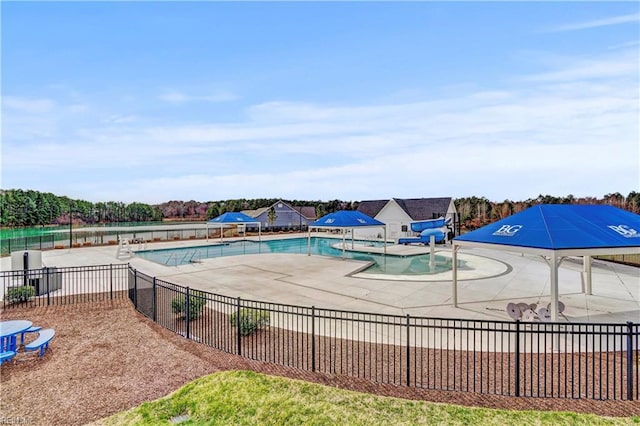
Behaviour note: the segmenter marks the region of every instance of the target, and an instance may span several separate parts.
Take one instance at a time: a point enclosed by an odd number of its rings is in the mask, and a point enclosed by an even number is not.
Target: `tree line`
[[[226,212],[236,212],[244,210],[254,210],[271,206],[279,201],[283,201],[294,207],[313,206],[318,217],[334,211],[346,209],[356,209],[358,204],[339,200],[320,201],[284,200],[272,198],[248,199],[234,199],[203,202],[193,201],[170,201],[156,205],[152,205],[136,202],[128,204],[113,201],[96,203],[32,190],[10,189],[0,191],[0,227],[25,227],[55,225],[67,225],[72,221],[75,225],[129,222],[152,222],[166,220],[202,221],[216,217]]]
[[[314,207],[316,212],[316,216],[320,217],[332,212],[340,210],[357,210],[358,202],[335,200],[325,201],[291,200],[276,198],[269,198],[247,199],[241,199],[233,199],[203,202],[193,201],[171,201],[160,204],[157,206],[161,211],[164,218],[169,218],[179,220],[204,220],[213,218],[227,212],[236,212],[248,210],[255,210],[273,206],[276,202],[283,201],[293,207]]]
[[[618,192],[606,194],[603,198],[589,197],[582,197],[578,198],[571,195],[560,197],[544,195],[522,201],[505,200],[501,202],[493,202],[484,197],[478,197],[474,196],[456,199],[454,201],[460,220],[461,225],[464,229],[472,230],[522,211],[535,205],[544,204],[606,204],[635,213],[640,214],[640,192],[631,191],[626,197]]]
[[[115,223],[120,222],[142,222],[162,220],[162,213],[158,207],[136,202],[128,204],[120,202],[99,202],[95,203],[83,200],[78,200],[63,196],[31,190],[12,189],[0,191],[0,227],[26,227],[52,225],[81,224]]]
[[[71,221],[75,224],[89,224],[131,222],[144,222],[170,220],[200,221],[210,219],[226,212],[235,212],[245,210],[255,210],[271,206],[281,200],[294,207],[311,206],[315,208],[317,217],[339,210],[357,210],[358,201],[332,200],[328,201],[286,200],[271,198],[247,199],[234,199],[203,202],[193,201],[170,201],[156,205],[152,205],[136,202],[128,204],[113,201],[96,203],[32,190],[11,189],[0,191],[0,227],[23,227],[53,225],[66,225]],[[540,195],[536,198],[523,201],[504,200],[500,202],[491,201],[484,197],[465,197],[454,200],[462,228],[473,229],[516,213],[538,204],[607,204],[640,214],[640,193],[634,191],[625,196],[617,192],[608,194],[601,198],[589,197],[577,198],[571,195],[560,197]]]

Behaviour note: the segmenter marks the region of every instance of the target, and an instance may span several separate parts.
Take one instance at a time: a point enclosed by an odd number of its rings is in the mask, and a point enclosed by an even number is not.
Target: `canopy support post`
[[[584,272],[586,283],[585,295],[592,295],[592,272],[591,268],[592,264],[592,260],[591,256],[584,256],[583,259]]]
[[[430,273],[433,273],[435,268],[435,235],[431,235],[430,238],[430,250],[429,265]]]
[[[457,253],[460,246],[459,246],[454,243],[452,247],[452,298],[453,306],[457,308],[458,306],[457,283]]]
[[[564,260],[564,256],[558,256],[555,251],[552,251],[548,259],[546,256],[541,256],[550,267],[550,293],[551,298],[550,307],[551,320],[555,322],[558,318],[559,284],[558,275],[559,267],[563,260]]]
[[[342,231],[342,237],[343,235],[342,242],[342,257],[343,259],[345,258],[345,254],[346,236],[346,228],[343,228]]]
[[[549,264],[550,268],[550,279],[551,301],[550,313],[552,322],[557,322],[559,313],[558,311],[559,293],[559,286],[558,273],[560,264],[564,257],[558,257],[554,250],[551,255]]]
[[[386,257],[387,251],[387,233],[386,224],[383,228],[384,240],[384,254]]]

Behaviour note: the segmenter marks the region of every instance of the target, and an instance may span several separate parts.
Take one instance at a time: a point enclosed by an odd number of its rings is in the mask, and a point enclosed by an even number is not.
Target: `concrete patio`
[[[127,263],[144,273],[178,284],[229,296],[288,304],[374,313],[467,319],[510,320],[505,308],[510,301],[545,306],[550,302],[549,268],[544,259],[534,256],[480,249],[462,249],[459,257],[466,265],[465,271],[459,272],[458,309],[451,305],[451,272],[407,278],[398,276],[372,276],[360,271],[367,263],[348,259],[292,254],[265,254],[223,257],[180,266],[165,266],[136,257],[116,259],[116,246],[108,246],[46,251],[42,252],[43,265],[55,267]],[[574,322],[597,322],[616,323],[640,321],[640,268],[599,261],[593,261],[593,295],[583,294],[583,278],[581,258],[569,258],[562,263],[559,274],[560,300],[567,306],[560,320]],[[148,244],[146,249],[193,246],[211,244],[203,239]],[[0,263],[3,271],[11,270],[11,257],[4,257]],[[440,247],[436,254],[450,256],[449,247]],[[133,246],[134,250],[146,248],[141,244]],[[428,248],[411,248],[425,252]]]

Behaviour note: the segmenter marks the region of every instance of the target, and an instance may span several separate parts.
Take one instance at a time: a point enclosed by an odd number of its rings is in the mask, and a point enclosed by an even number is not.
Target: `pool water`
[[[158,263],[169,266],[183,265],[209,258],[214,258],[228,256],[265,253],[277,253],[308,254],[308,238],[293,238],[291,239],[271,240],[259,242],[245,240],[204,246],[137,251],[136,256]],[[375,263],[364,271],[368,273],[390,275],[417,275],[451,270],[451,262],[448,258],[436,255],[434,271],[429,270],[429,254],[409,256],[398,256],[359,252],[345,251],[344,257],[362,261],[374,262]],[[337,257],[343,257],[343,251],[331,246],[341,241],[331,238],[311,237],[310,254]],[[381,247],[382,243],[376,243],[366,242]]]

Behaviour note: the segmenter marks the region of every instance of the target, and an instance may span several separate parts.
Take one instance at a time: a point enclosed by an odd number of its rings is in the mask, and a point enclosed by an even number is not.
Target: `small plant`
[[[191,291],[189,297],[189,321],[194,320],[200,317],[202,313],[203,308],[206,303],[206,294],[202,292],[196,291]],[[172,299],[171,306],[172,312],[178,314],[184,314],[186,317],[185,309],[186,311],[185,295],[181,295]]]
[[[35,287],[26,285],[28,286],[16,286],[8,288],[5,297],[5,301],[11,304],[16,303],[26,302],[35,296]]]
[[[246,336],[251,334],[269,324],[270,320],[269,312],[256,309],[244,308],[239,310],[240,320],[239,318],[240,333],[241,335]],[[238,312],[234,312],[230,317],[231,325],[235,327],[238,326]]]

